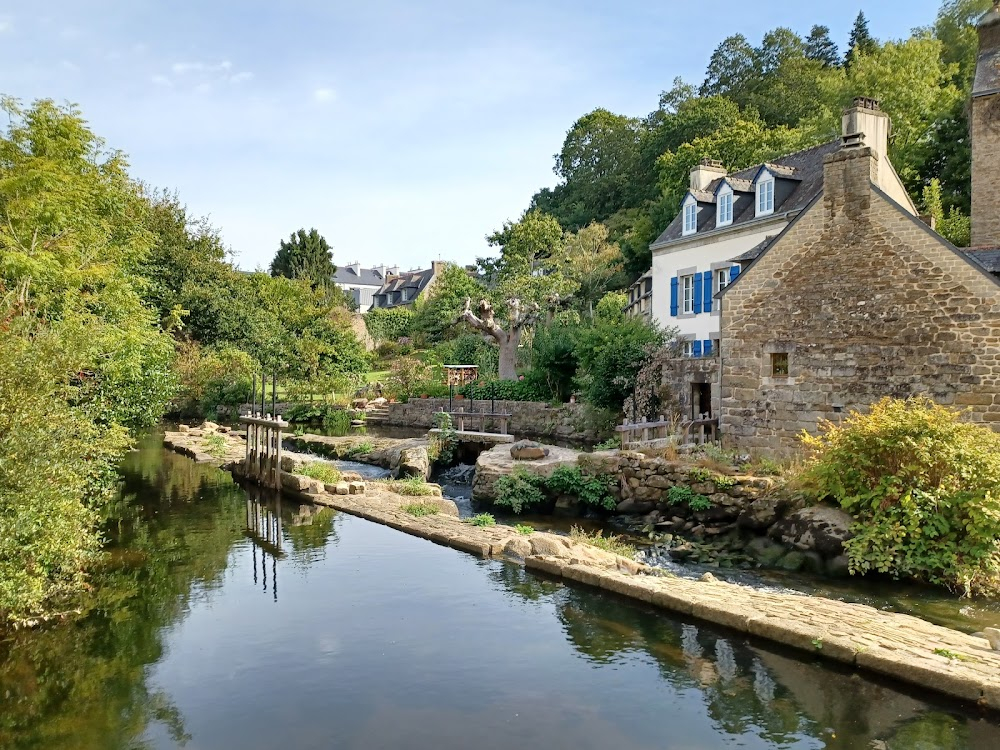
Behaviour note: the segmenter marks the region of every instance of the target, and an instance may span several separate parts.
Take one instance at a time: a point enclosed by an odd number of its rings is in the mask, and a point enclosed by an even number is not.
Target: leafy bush
[[[530,535],[535,532],[535,529],[531,526],[523,524],[516,524],[514,528],[519,534],[524,535]]]
[[[578,466],[560,466],[554,470],[553,474],[545,481],[546,488],[555,494],[577,496],[586,505],[603,508],[607,510],[614,510],[617,504],[615,500],[608,492],[612,480],[609,476],[595,477],[584,475]]]
[[[496,521],[494,516],[488,513],[481,513],[466,520],[466,523],[479,527],[488,527],[496,525]]]
[[[390,491],[400,495],[409,496],[430,496],[434,494],[432,487],[421,477],[412,477],[404,479],[393,479],[377,480],[376,484],[378,484]]]
[[[439,507],[426,503],[421,502],[407,505],[402,507],[403,511],[415,517],[422,517],[431,515],[435,515],[439,513]]]
[[[544,395],[543,400],[567,401],[574,390],[574,381],[579,365],[577,352],[581,327],[574,325],[552,325],[538,328],[533,339],[531,368],[525,376],[525,380],[531,387]]]
[[[692,511],[700,511],[707,510],[713,506],[711,500],[703,495],[695,493],[690,487],[682,485],[676,485],[668,489],[667,495],[668,501],[671,505],[679,505],[686,504]]]
[[[840,425],[824,423],[819,436],[802,436],[812,455],[801,478],[803,486],[818,499],[832,498],[856,519],[853,538],[844,544],[854,573],[873,571],[939,584],[967,595],[1000,593],[1000,435],[987,428],[960,421],[960,414],[923,398],[900,400],[886,398],[873,405],[868,413],[851,412]]]
[[[520,514],[524,508],[542,504],[545,500],[545,495],[543,491],[546,479],[519,468],[510,474],[499,477],[495,484],[495,506],[508,507],[516,514]]]
[[[468,398],[478,400],[536,401],[547,401],[546,393],[534,384],[527,381],[499,380],[481,380],[462,387],[458,392]]]
[[[621,449],[621,439],[619,436],[615,436],[599,443],[594,446],[594,451],[603,451]]]
[[[325,484],[335,484],[341,480],[341,472],[334,466],[328,463],[316,462],[312,462],[304,465],[296,469],[295,473],[321,481]]]
[[[348,458],[370,454],[374,449],[373,442],[366,440],[350,446],[343,455]]]
[[[205,437],[204,442],[207,453],[217,458],[221,458],[225,455],[226,449],[226,440],[220,434],[212,434]]]
[[[633,558],[636,551],[634,546],[624,541],[622,536],[612,535],[605,537],[601,530],[590,533],[576,526],[572,526],[570,538],[576,542],[588,544],[624,557]]]
[[[184,416],[211,416],[218,405],[234,406],[244,403],[251,396],[252,380],[258,368],[248,354],[234,347],[227,346],[217,349],[201,347],[197,342],[182,342],[179,346],[174,368],[179,380],[179,388],[171,409]]]
[[[400,306],[392,308],[372,308],[364,316],[365,323],[370,337],[381,348],[384,343],[391,342],[394,346],[400,338],[409,336],[411,331],[413,319],[413,312],[409,307]],[[383,352],[379,351],[380,357]]]
[[[598,319],[593,327],[581,331],[578,353],[580,372],[578,379],[584,398],[594,406],[620,411],[625,401],[634,391],[637,375],[652,351],[663,344],[666,334],[655,327],[635,318],[626,318],[614,321]]]

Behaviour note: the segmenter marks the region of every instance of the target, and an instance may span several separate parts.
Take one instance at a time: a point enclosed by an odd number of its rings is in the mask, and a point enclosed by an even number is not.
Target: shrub
[[[534,528],[528,525],[522,524],[516,524],[514,528],[519,534],[524,535],[531,535],[535,530]]]
[[[615,500],[608,492],[611,482],[609,476],[593,477],[584,475],[578,466],[559,466],[545,482],[546,488],[556,494],[578,496],[585,505],[603,508],[607,510],[614,510],[617,504]]]
[[[968,594],[1000,592],[1000,436],[987,428],[962,422],[959,413],[922,398],[899,400],[886,398],[873,405],[868,413],[851,412],[840,426],[824,422],[819,436],[802,435],[811,456],[800,479],[805,489],[814,493],[816,499],[833,498],[856,519],[853,538],[844,544],[854,573],[873,571],[935,583]]]
[[[603,536],[603,531],[599,530],[591,534],[576,526],[572,526],[570,538],[576,542],[588,544],[624,557],[633,558],[636,551],[634,546],[624,541],[622,536],[615,535]]]
[[[634,317],[620,321],[597,320],[594,326],[582,331],[577,354],[581,374],[579,380],[583,394],[588,403],[601,408],[620,410],[626,399],[634,393],[637,375],[653,350],[664,343],[666,333]]]
[[[407,307],[400,306],[392,308],[373,308],[364,315],[364,319],[369,335],[376,344],[381,346],[386,342],[396,343],[400,338],[409,336],[412,327],[413,311]]]
[[[594,446],[594,451],[603,451],[621,449],[621,439],[619,436],[615,436],[599,443]]]
[[[671,505],[679,505],[686,504],[692,511],[700,511],[707,510],[713,506],[711,500],[703,495],[695,493],[690,487],[682,485],[675,485],[668,490],[667,495],[668,500]]]
[[[545,478],[533,474],[523,469],[516,469],[513,473],[499,477],[495,484],[496,498],[494,502],[497,506],[510,508],[513,513],[520,514],[524,508],[542,504],[545,500],[545,495],[543,491],[545,484]]]
[[[433,493],[433,488],[420,477],[412,477],[404,479],[394,479],[378,480],[376,483],[381,485],[390,491],[400,495],[409,496],[431,496]]]
[[[205,448],[207,453],[217,458],[221,458],[225,455],[226,449],[226,440],[220,435],[216,434],[212,434],[205,437],[204,442]]]
[[[344,455],[348,458],[366,455],[372,452],[374,448],[373,442],[366,440],[359,443],[352,445],[345,451]]]
[[[402,507],[403,511],[415,517],[420,517],[439,514],[439,508],[428,503],[414,503]]]
[[[304,465],[296,469],[295,473],[321,481],[325,484],[335,484],[341,480],[341,473],[336,467],[328,463],[316,462],[312,462]]]
[[[496,525],[496,521],[494,516],[488,513],[481,513],[466,520],[466,523],[479,527],[487,527]]]
[[[501,380],[479,380],[461,388],[458,392],[470,399],[483,400],[532,401],[547,401],[547,394],[534,384],[527,381]]]

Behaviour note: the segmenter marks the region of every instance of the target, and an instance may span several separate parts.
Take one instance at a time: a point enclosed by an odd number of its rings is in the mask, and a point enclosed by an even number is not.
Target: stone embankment
[[[934,625],[912,616],[882,611],[864,605],[759,590],[716,580],[709,574],[697,581],[671,576],[612,553],[556,535],[536,532],[526,536],[507,526],[477,527],[458,519],[444,499],[439,514],[415,517],[402,509],[409,504],[428,499],[406,497],[368,483],[353,495],[311,480],[286,491],[301,499],[344,512],[483,557],[502,557],[549,575],[610,591],[660,608],[779,643],[823,658],[1000,711],[1000,652],[992,650],[988,640]],[[168,433],[168,446],[212,459],[201,447],[208,436],[190,434]],[[226,442],[238,447],[239,439],[226,434]],[[239,462],[228,468],[239,473]]]
[[[334,437],[306,434],[297,436],[286,436],[286,442],[298,450],[313,453],[327,458],[360,462],[388,469],[393,477],[420,477],[429,480],[433,462],[429,458],[430,441],[427,437],[396,439],[361,436]]]

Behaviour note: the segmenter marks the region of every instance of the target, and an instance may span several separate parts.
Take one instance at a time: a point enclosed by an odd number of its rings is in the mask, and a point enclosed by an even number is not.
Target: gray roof
[[[823,188],[823,161],[826,156],[839,150],[843,144],[839,138],[805,150],[779,157],[765,164],[759,164],[713,180],[705,190],[695,193],[701,207],[706,208],[714,203],[714,196],[711,201],[702,200],[702,195],[713,194],[725,178],[739,191],[749,188],[750,184],[762,167],[767,167],[783,185],[776,188],[774,215],[803,209]],[[754,200],[744,198],[735,205],[733,222],[722,229],[740,226],[756,220]],[[653,244],[654,247],[682,238],[683,218],[680,212]],[[703,233],[716,229],[716,210],[699,210],[697,233]]]
[[[378,307],[390,307],[398,305],[411,303],[427,288],[434,276],[434,268],[404,272],[390,277],[375,293],[374,303]],[[406,300],[395,301],[390,297],[380,304],[379,297],[402,291],[405,289],[411,292]]]
[[[732,263],[743,263],[755,260],[767,249],[774,240],[776,236],[768,236],[763,241],[741,254],[729,260]]]
[[[978,247],[974,248],[961,248],[962,251],[971,259],[983,267],[992,274],[1000,274],[1000,247]]]
[[[334,283],[352,286],[369,286],[380,287],[384,282],[384,278],[380,273],[379,269],[371,268],[359,268],[356,273],[350,266],[345,265],[343,266],[338,266],[334,276]]]

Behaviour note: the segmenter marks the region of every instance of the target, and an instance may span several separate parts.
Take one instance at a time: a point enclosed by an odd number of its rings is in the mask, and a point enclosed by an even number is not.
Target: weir
[[[288,422],[283,421],[279,415],[274,418],[269,414],[252,414],[251,416],[241,417],[239,421],[246,426],[247,436],[245,458],[243,464],[244,476],[263,486],[278,490],[281,489],[282,430],[290,426]]]

